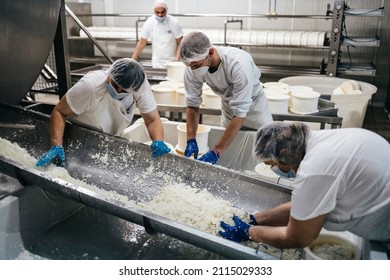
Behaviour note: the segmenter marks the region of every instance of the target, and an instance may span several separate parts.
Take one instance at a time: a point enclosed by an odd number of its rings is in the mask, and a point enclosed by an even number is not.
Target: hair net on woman
[[[306,124],[298,122],[291,123],[275,122],[263,126],[257,131],[253,153],[256,158],[262,161],[266,161],[270,160],[287,165],[299,164],[305,155],[306,145],[306,137],[310,129]]]
[[[112,80],[118,85],[127,91],[137,91],[141,86],[144,82],[145,78],[145,73],[143,67],[136,60],[129,58],[122,58],[115,61],[111,66],[109,70],[109,75]]]
[[[203,59],[207,57],[209,50],[212,46],[212,45],[208,37],[204,33],[200,32],[191,32],[182,39],[180,50],[180,56],[182,60],[185,64],[189,64],[194,61],[198,61]]]

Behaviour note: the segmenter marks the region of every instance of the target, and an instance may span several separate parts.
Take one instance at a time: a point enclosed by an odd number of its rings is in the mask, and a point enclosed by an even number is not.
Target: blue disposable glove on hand
[[[162,155],[171,151],[164,142],[159,140],[156,140],[152,142],[151,147],[152,151],[152,155],[154,158]]]
[[[256,219],[255,218],[253,214],[249,214],[250,221],[249,224],[252,225],[257,225]]]
[[[219,231],[219,233],[223,238],[231,240],[236,242],[240,242],[249,240],[249,228],[252,226],[239,219],[239,217],[235,215],[233,217],[234,225],[232,226],[223,222],[223,221],[220,222],[220,226],[225,230],[223,231]]]
[[[191,139],[187,141],[187,145],[184,153],[185,157],[189,157],[193,154],[194,155],[194,159],[197,159],[199,151],[198,145],[197,144],[196,139]]]
[[[215,151],[213,150],[210,151],[199,158],[199,160],[204,162],[214,164],[218,161],[219,157]]]
[[[56,145],[57,146],[52,146],[49,151],[42,155],[36,164],[37,167],[41,167],[49,165],[53,160],[57,158],[58,159],[63,163],[65,160],[65,155],[64,150],[62,146]]]

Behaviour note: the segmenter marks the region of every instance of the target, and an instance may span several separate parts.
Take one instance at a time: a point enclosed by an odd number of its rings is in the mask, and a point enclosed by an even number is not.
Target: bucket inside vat
[[[174,86],[157,84],[152,86],[151,89],[158,105],[159,104],[176,105],[177,103],[176,89]]]
[[[364,120],[369,100],[373,97],[371,96],[376,93],[377,87],[371,84],[364,82],[355,80],[359,85],[361,93],[353,94],[340,94],[336,95],[332,92],[346,82],[352,80],[334,77],[318,76],[293,76],[278,80],[291,86],[296,85],[304,85],[313,88],[314,91],[319,92],[324,99],[329,99],[335,103],[335,106],[338,110],[338,116],[343,118],[342,127],[362,127]]]
[[[177,105],[184,106],[186,106],[186,102],[185,91],[184,87],[183,87],[176,89],[177,95]]]
[[[209,149],[208,144],[208,138],[210,130],[210,127],[203,125],[199,124],[197,129],[196,138],[199,150],[199,155],[203,154],[208,152]],[[177,126],[178,136],[178,143],[176,147],[176,151],[180,154],[184,154],[185,148],[186,150],[187,140],[187,130],[186,123],[182,123],[184,124],[180,124]]]

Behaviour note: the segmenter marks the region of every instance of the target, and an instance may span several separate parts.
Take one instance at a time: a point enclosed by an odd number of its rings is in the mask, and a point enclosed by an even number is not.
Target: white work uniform
[[[246,52],[237,48],[229,47],[214,47],[220,56],[221,62],[217,70],[213,73],[207,72],[201,80],[194,76],[190,67],[186,67],[184,80],[186,95],[186,105],[192,107],[199,107],[202,102],[202,88],[204,81],[211,88],[213,92],[221,97],[222,101],[221,109],[222,113],[221,125],[225,128],[234,116],[245,118],[243,128],[256,130],[261,126],[272,122],[272,116],[262,87],[259,80],[261,75],[251,56]]]
[[[338,231],[349,231],[367,239],[376,240],[383,240],[390,239],[390,146],[388,142],[378,135],[367,130],[355,128],[314,131],[310,132],[307,141],[306,153],[299,167],[293,184],[291,216],[297,220],[308,220],[323,214],[327,214],[324,227],[329,230]]]
[[[114,135],[120,136],[124,129],[130,125],[134,115],[135,106],[139,109],[140,113],[148,113],[156,109],[157,105],[150,88],[150,85],[146,78],[140,89],[136,92],[132,91],[129,95],[121,100],[116,100],[111,97],[107,90],[108,80],[108,71],[98,70],[97,71],[89,72],[66,93],[66,100],[71,109],[77,116],[69,119],[85,124]]]
[[[161,23],[156,20],[156,16],[152,15],[144,24],[141,31],[141,37],[147,40],[151,40],[152,46],[152,68],[166,68],[168,62],[175,61],[176,57],[176,51],[177,47],[176,40],[184,35],[181,27],[178,23],[177,19],[170,15],[167,15],[165,21]]]

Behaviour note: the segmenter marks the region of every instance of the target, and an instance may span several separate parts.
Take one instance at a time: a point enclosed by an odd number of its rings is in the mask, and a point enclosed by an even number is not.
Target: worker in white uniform
[[[82,123],[93,127],[107,133],[118,136],[122,134],[124,129],[128,127],[132,121],[136,107],[137,107],[143,118],[150,136],[153,141],[151,145],[152,153],[153,157],[160,156],[170,151],[163,141],[164,133],[161,120],[157,110],[157,106],[144,70],[142,66],[135,60],[128,58],[123,58],[115,61],[108,70],[99,70],[89,72],[72,87],[67,92],[56,105],[51,114],[50,121],[51,142],[52,148],[38,160],[36,166],[45,166],[58,159],[64,162],[65,156],[63,145],[63,138],[66,121],[68,118],[72,121]]]
[[[390,242],[390,145],[385,139],[371,131],[359,128],[352,128],[312,131],[303,123],[275,123],[260,128],[256,135],[256,139],[253,152],[257,159],[279,170],[278,174],[287,176],[287,172],[296,174],[292,187],[291,201],[271,209],[252,215],[252,223],[248,224],[235,217],[233,226],[221,223],[223,229],[220,233],[223,237],[239,242],[249,239],[253,241],[267,244],[279,248],[302,248],[311,244],[318,236],[322,228],[332,231],[349,231],[365,239],[378,241],[386,243]]]
[[[221,125],[226,128],[224,132],[212,150],[203,155],[198,159],[204,162],[215,164],[234,139],[239,130],[256,130],[263,125],[273,121],[263,89],[260,82],[261,73],[248,52],[232,47],[217,47],[212,45],[209,39],[203,32],[192,32],[184,37],[180,50],[181,60],[188,66],[185,70],[184,80],[186,100],[187,132],[187,145],[184,156],[197,158],[199,150],[196,140],[196,133],[199,121],[199,107],[202,103],[202,87],[205,82],[214,93],[221,97],[222,107]]]
[[[153,15],[147,19],[142,28],[139,40],[132,55],[132,58],[137,60],[145,47],[149,39],[151,40],[152,48],[152,68],[166,68],[168,62],[177,61],[179,60],[179,55],[178,48],[181,42],[183,35],[183,31],[176,18],[168,14],[168,8],[166,2],[162,0],[156,0],[153,5],[154,16]]]

